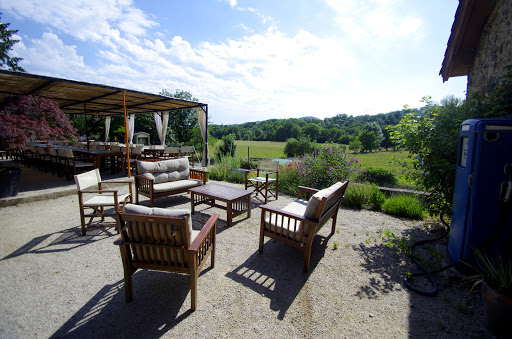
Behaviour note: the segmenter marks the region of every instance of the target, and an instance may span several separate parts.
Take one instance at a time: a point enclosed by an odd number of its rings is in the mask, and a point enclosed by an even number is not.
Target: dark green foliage
[[[302,137],[298,139],[293,138],[287,139],[284,151],[287,157],[299,157],[309,153],[311,153],[318,149],[317,148],[314,143],[312,143],[307,137]]]
[[[512,69],[507,67],[508,73],[502,80],[500,85],[485,96],[479,95],[471,95],[466,102],[450,96],[442,100],[440,105],[434,104],[429,96],[422,99],[427,105],[422,114],[414,113],[406,114],[399,124],[394,127],[392,132],[391,137],[398,146],[409,150],[410,154],[408,159],[402,159],[402,164],[406,170],[407,177],[414,182],[422,189],[432,194],[427,199],[429,203],[429,211],[434,214],[444,210],[451,210],[454,186],[460,124],[467,119],[480,118],[499,118],[512,117]]]
[[[231,171],[226,178],[226,181],[234,183],[243,184],[245,183],[245,174],[241,172],[238,170],[235,169]]]
[[[358,138],[361,143],[362,147],[362,151],[367,151],[371,152],[373,150],[377,150],[379,147],[383,139],[383,134],[381,128],[377,122],[366,122],[363,126],[359,133]]]
[[[234,134],[229,134],[231,135],[223,136],[220,144],[216,151],[218,152],[216,155],[217,158],[221,158],[225,156],[229,156],[232,157],[235,155],[236,151],[235,136]]]
[[[369,167],[360,177],[360,178],[364,177],[367,180],[369,180],[379,186],[386,187],[397,187],[398,181],[394,173],[388,170],[381,168],[377,168]]]
[[[352,152],[356,153],[361,151],[362,147],[362,144],[358,137],[357,137],[349,143],[349,148]]]
[[[382,208],[385,213],[388,214],[399,217],[403,217],[413,219],[423,219],[423,209],[420,200],[416,196],[408,195],[395,195],[386,200],[383,205]]]
[[[360,209],[364,208],[368,208],[376,210],[380,210],[385,200],[385,196],[379,189],[376,185],[368,182],[364,182],[362,183],[350,183],[345,192],[345,196],[342,201],[342,205],[349,208]]]
[[[15,71],[25,71],[22,67],[18,65],[18,62],[22,60],[22,58],[16,57],[12,57],[8,55],[14,45],[20,41],[12,38],[12,36],[18,32],[18,30],[12,30],[8,29],[10,23],[0,23],[0,67],[2,68],[7,67],[7,69]]]

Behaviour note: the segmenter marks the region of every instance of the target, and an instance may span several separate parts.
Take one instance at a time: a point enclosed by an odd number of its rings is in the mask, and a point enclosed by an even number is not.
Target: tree
[[[390,134],[393,127],[392,125],[386,125],[382,130],[383,135],[383,139],[380,146],[386,149],[386,151],[390,148],[394,147],[394,144],[392,140],[391,139],[391,134]]]
[[[233,157],[234,156],[236,152],[235,136],[234,134],[230,134],[222,137],[221,142],[218,148],[217,149],[217,158],[220,158],[219,159],[223,156],[229,156]]]
[[[362,148],[362,145],[361,140],[360,142],[357,136],[355,139],[349,142],[349,149],[355,153],[359,152]]]
[[[168,125],[175,138],[175,142],[184,145],[192,142],[193,134],[193,128],[198,125],[196,109],[184,109],[180,110],[170,112]],[[190,92],[177,89],[173,95],[164,88],[159,94],[162,95],[195,102],[198,102],[198,99],[193,97]]]
[[[12,36],[18,32],[18,30],[12,30],[8,29],[10,23],[0,23],[0,67],[2,68],[7,67],[7,69],[15,71],[25,71],[22,67],[17,63],[23,59],[19,57],[10,57],[8,54],[14,45],[20,41],[12,38]]]
[[[306,154],[314,152],[317,149],[313,143],[306,137],[300,137],[299,139],[291,138],[286,141],[284,152],[288,157],[302,156]]]
[[[67,116],[63,113],[55,102],[46,97],[42,97],[27,95],[21,96],[8,96],[6,102],[4,109],[0,111],[0,138],[15,142],[23,145],[30,140],[41,140],[47,142],[75,138],[77,131],[71,124]]]

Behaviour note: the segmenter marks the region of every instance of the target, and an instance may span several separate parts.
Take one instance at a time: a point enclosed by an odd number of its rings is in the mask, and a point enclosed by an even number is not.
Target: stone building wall
[[[512,64],[512,0],[498,0],[492,13],[491,13],[482,33],[475,58],[474,63],[469,72],[467,94],[478,92],[484,94],[490,91],[498,85],[501,77],[505,74],[505,66]]]

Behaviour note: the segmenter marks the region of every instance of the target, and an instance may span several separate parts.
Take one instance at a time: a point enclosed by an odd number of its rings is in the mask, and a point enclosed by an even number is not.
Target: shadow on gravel
[[[123,279],[114,284],[105,286],[51,336],[51,338],[60,338],[64,337],[81,338],[159,338],[191,314],[190,305],[184,305],[188,308],[183,314],[179,313],[190,291],[190,278],[186,275],[163,272],[142,270],[133,275],[133,300],[129,303],[125,303]],[[201,274],[210,271],[206,269]],[[202,300],[198,299],[199,306]]]
[[[314,238],[311,255],[310,270],[307,274],[303,270],[304,256],[304,252],[273,240],[268,240],[264,245],[264,251],[260,254],[258,250],[251,255],[245,262],[232,271],[227,273],[226,276],[260,294],[270,299],[270,308],[274,311],[278,311],[278,319],[282,320],[289,308],[296,298],[311,274],[325,254],[327,244],[330,237],[325,237],[318,235]]]
[[[7,260],[25,254],[49,253],[54,252],[63,252],[101,240],[116,235],[114,224],[109,224],[113,226],[108,228],[102,227],[93,227],[88,230],[86,235],[82,237],[80,225],[61,231],[40,236],[33,239],[12,253],[1,259],[0,261]]]
[[[461,284],[460,278],[452,274],[438,273],[433,276],[438,286],[438,293],[434,296],[425,296],[410,290],[404,286],[403,281],[408,272],[419,272],[418,268],[404,251],[411,245],[418,241],[437,238],[441,234],[430,234],[423,229],[416,228],[403,230],[400,234],[393,235],[381,233],[377,235],[369,235],[366,242],[352,248],[361,254],[361,267],[369,273],[371,277],[366,285],[360,286],[356,295],[360,298],[377,299],[389,293],[409,293],[409,337],[471,337],[490,338],[489,333],[484,329],[482,304],[477,294],[468,295],[469,288]],[[415,251],[416,258],[430,270],[434,270],[446,264],[443,260],[446,254],[447,236],[445,238],[422,246]],[[433,291],[433,286],[423,277],[418,277],[412,280],[412,284],[415,289],[425,292]]]

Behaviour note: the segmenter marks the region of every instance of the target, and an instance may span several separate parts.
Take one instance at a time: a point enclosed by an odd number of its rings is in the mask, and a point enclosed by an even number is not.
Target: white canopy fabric
[[[111,117],[109,116],[108,115],[105,119],[105,142],[109,141],[108,140],[109,132],[111,121]]]
[[[128,122],[128,136],[129,144],[131,145],[132,143],[134,131],[134,114],[130,114],[127,118]]]
[[[160,141],[161,145],[165,145],[165,141],[166,133],[168,125],[169,112],[163,112],[162,114],[162,118],[160,118],[160,114],[158,112],[154,112],[154,117],[157,131]]]
[[[198,120],[199,125],[201,132],[202,138],[205,146],[204,147],[202,166],[206,166],[205,167],[210,165],[209,153],[208,144],[207,123],[207,114],[202,107],[197,107],[196,109]]]

